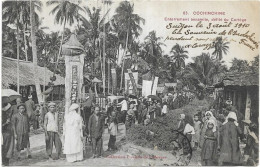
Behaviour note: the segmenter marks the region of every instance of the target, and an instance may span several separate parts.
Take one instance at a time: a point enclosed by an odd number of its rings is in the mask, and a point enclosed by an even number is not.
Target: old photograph
[[[1,158],[2,166],[156,166],[259,166],[259,83],[260,1],[190,1],[168,0],[1,0],[1,26],[2,30],[1,43],[1,105]]]

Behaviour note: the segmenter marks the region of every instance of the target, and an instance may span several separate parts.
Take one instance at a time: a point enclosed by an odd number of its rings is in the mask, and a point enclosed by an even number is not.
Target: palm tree
[[[78,21],[80,16],[82,16],[78,13],[81,11],[83,12],[84,10],[78,4],[68,1],[53,1],[51,0],[47,2],[47,4],[48,6],[53,5],[57,5],[52,9],[53,10],[49,13],[55,15],[55,23],[58,23],[63,24],[63,31],[61,39],[60,47],[59,52],[57,57],[56,68],[57,68],[58,63],[61,52],[61,48],[63,43],[64,38],[64,34],[65,28],[66,23],[69,23],[69,25],[72,25],[76,19]]]
[[[217,37],[215,41],[213,43],[215,49],[212,54],[216,56],[217,59],[222,60],[223,56],[223,53],[226,55],[228,51],[229,47],[229,45],[228,47],[229,42],[223,42],[223,41],[222,37]]]
[[[142,30],[142,29],[140,26],[141,21],[144,25],[145,21],[142,17],[141,17],[138,15],[133,13],[134,11],[134,4],[131,5],[130,2],[126,1],[121,1],[118,8],[116,8],[116,15],[115,13],[114,18],[119,24],[119,26],[122,32],[122,29],[125,35],[125,47],[123,56],[122,61],[123,61],[121,74],[121,78],[120,89],[122,89],[123,78],[124,60],[124,56],[126,55],[127,47],[128,49],[128,44],[132,42],[134,40],[131,38],[135,37],[137,38]]]
[[[184,50],[183,46],[182,48],[177,42],[177,44],[173,46],[170,52],[170,53],[174,54],[171,56],[173,61],[174,61],[177,68],[178,69],[180,70],[181,68],[185,67],[185,59],[189,58],[188,57],[188,51]]]
[[[17,92],[19,93],[20,84],[19,77],[19,64],[20,56],[19,52],[20,46],[19,35],[19,12],[20,14],[19,5],[20,5],[18,1],[6,1],[4,2],[3,3],[3,14],[2,18],[5,19],[8,24],[16,24],[16,36],[17,50],[16,55],[17,53]]]
[[[35,22],[35,6],[34,1],[31,0],[30,3],[30,11],[31,27],[31,34],[32,48],[33,58],[34,72],[34,76],[36,91],[38,99],[38,103],[39,102],[43,100],[41,94],[41,90],[39,80],[38,73],[38,69],[37,60],[38,62],[37,55],[37,50],[36,41],[35,30],[36,32],[35,27],[36,29]]]
[[[144,59],[149,65],[153,76],[155,75],[155,73],[159,67],[159,62],[162,57],[162,46],[167,46],[163,43],[159,41],[163,38],[161,37],[157,37],[155,31],[151,31],[145,38],[145,42],[143,47],[144,47],[143,51],[143,55]]]
[[[201,55],[193,58],[194,63],[189,63],[185,70],[182,78],[184,78],[188,79],[191,84],[196,87],[198,91],[204,95],[204,91],[206,87],[212,85],[213,83],[213,77],[215,73],[214,68],[214,63],[209,53],[202,53]]]

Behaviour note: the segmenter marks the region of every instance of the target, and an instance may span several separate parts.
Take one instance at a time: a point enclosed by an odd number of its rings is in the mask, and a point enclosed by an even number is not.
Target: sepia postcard
[[[2,166],[158,166],[259,166],[259,77],[260,11],[260,1],[187,1],[165,0],[1,0],[2,47],[1,52],[1,100],[2,104],[1,117],[1,154]]]

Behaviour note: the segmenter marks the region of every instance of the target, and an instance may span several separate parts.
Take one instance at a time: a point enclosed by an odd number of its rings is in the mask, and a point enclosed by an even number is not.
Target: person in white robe
[[[83,121],[82,117],[78,114],[76,110],[79,108],[79,105],[75,103],[71,105],[71,106],[69,109],[69,114],[68,112],[65,116],[64,129],[64,154],[66,154],[66,158],[68,162],[72,162],[79,161],[83,160]]]

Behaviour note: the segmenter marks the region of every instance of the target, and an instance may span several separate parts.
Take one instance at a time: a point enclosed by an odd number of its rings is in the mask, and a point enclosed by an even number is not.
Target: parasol
[[[156,100],[161,101],[161,98],[157,97],[159,96],[154,95],[150,95],[146,97],[153,99],[151,100]]]
[[[12,101],[18,99],[16,98],[21,98],[21,95],[17,92],[11,89],[2,89],[2,102],[4,103],[8,103]]]

